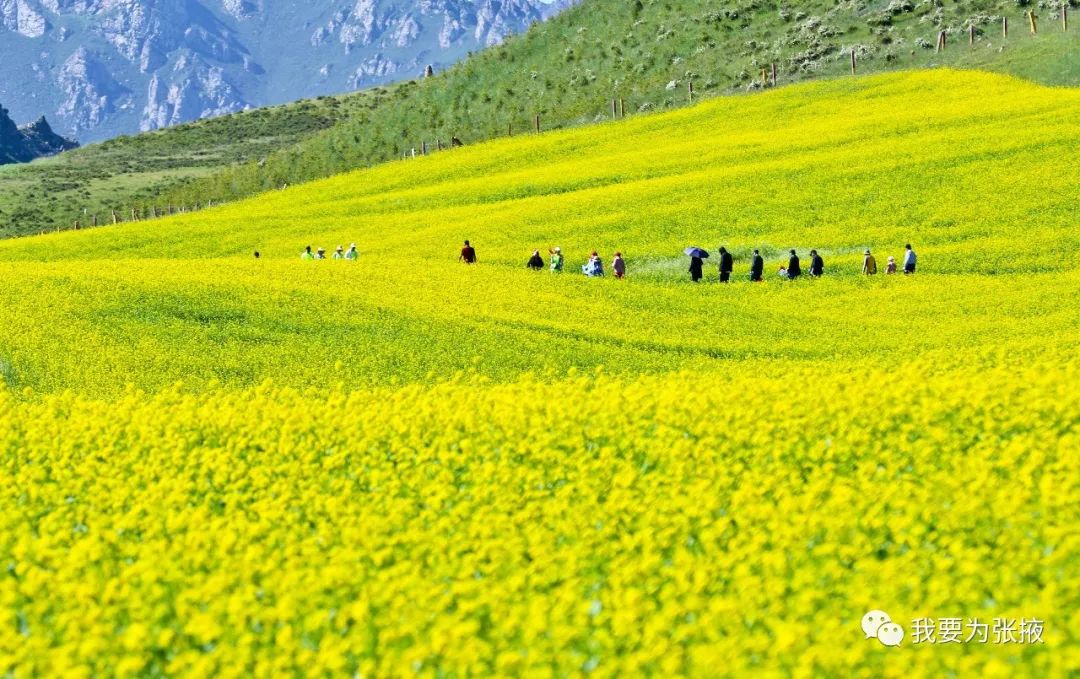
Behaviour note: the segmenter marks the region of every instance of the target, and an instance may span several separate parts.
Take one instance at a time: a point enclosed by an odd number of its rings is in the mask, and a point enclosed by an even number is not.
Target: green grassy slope
[[[690,79],[701,96],[741,92],[760,86],[760,67],[777,63],[779,84],[847,73],[850,49],[858,51],[860,72],[948,65],[1003,71],[1048,84],[1080,85],[1080,52],[1076,30],[1064,35],[1056,21],[1057,9],[1039,9],[1040,35],[1030,36],[1023,17],[1027,7],[1001,0],[914,3],[901,0],[781,3],[752,0],[719,3],[705,0],[644,0],[629,2],[586,0],[580,6],[472,58],[434,79],[407,83],[360,98],[349,97],[302,104],[297,116],[282,108],[265,126],[251,124],[253,114],[93,147],[65,157],[0,173],[0,236],[67,228],[85,211],[154,207],[230,199],[399,157],[406,150],[455,135],[470,143],[505,134],[508,126],[520,133],[530,129],[533,114],[541,114],[544,128],[578,125],[606,118],[611,97],[626,98],[628,113],[682,107]],[[939,55],[933,48],[938,30],[949,31],[949,47]],[[1011,38],[1001,39],[1000,15],[1011,17]],[[977,45],[967,46],[967,25],[977,26]]]
[[[101,224],[110,220],[109,211],[118,209],[125,220],[131,207],[140,203],[140,197],[158,194],[160,187],[174,184],[178,179],[202,176],[232,164],[258,160],[332,126],[366,106],[378,104],[385,89],[337,97],[325,97],[191,123],[164,130],[121,137],[25,165],[0,166],[0,238],[70,228],[77,219],[86,227],[96,213]]]
[[[736,365],[775,373],[775,365],[927,362],[933,355],[948,365],[954,346],[977,352],[1008,351],[1012,359],[1077,344],[1078,309],[1063,302],[1080,292],[1073,262],[1080,249],[1075,233],[1080,99],[1075,91],[1043,88],[996,76],[943,70],[828,81],[746,97],[722,98],[676,112],[537,136],[506,139],[416,161],[391,163],[199,213],[81,233],[57,234],[0,242],[0,357],[14,386],[113,393],[129,382],[154,389],[178,380],[250,385],[271,377],[285,384],[422,382],[472,368],[499,380],[535,369],[596,368],[638,374],[696,366]],[[830,274],[825,280],[755,286],[745,282],[748,254],[757,247],[767,256],[770,279],[790,247],[821,250]],[[690,287],[681,248],[694,243],[713,249],[722,242],[738,255],[736,284]],[[917,280],[858,276],[862,249],[900,257],[905,240],[916,243],[924,264]],[[593,248],[626,253],[632,277],[624,282],[587,280],[574,272]],[[570,258],[562,278],[523,270],[530,249],[561,245]],[[361,263],[298,261],[302,246],[347,244],[360,244]],[[453,263],[463,237],[478,243],[483,265],[473,270]]]

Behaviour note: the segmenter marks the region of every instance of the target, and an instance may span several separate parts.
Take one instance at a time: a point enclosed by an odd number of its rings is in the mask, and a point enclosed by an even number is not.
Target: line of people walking
[[[689,272],[693,283],[704,279],[704,260],[710,257],[710,253],[702,248],[688,247],[683,253],[691,257]],[[794,280],[804,275],[803,263],[796,250],[791,248],[786,264],[781,264],[777,272],[778,277],[785,280]],[[734,272],[734,256],[722,245],[718,250],[719,258],[718,269],[720,282],[728,283]],[[597,251],[592,251],[587,261],[581,268],[583,275],[590,277],[605,277],[605,270],[603,262]],[[751,259],[748,279],[753,282],[763,282],[765,261],[759,250],[754,248]],[[825,274],[825,261],[815,248],[809,251],[809,264],[804,274],[816,278]],[[911,244],[906,244],[903,262],[903,274],[915,274],[917,256]],[[560,273],[564,270],[565,260],[560,247],[549,249],[551,272]],[[610,268],[616,278],[625,278],[627,268],[621,252],[616,251],[613,257]],[[868,248],[864,253],[862,271],[863,275],[876,275],[878,271],[877,260]],[[535,249],[526,263],[528,269],[540,271],[548,267],[539,249]],[[470,264],[477,262],[475,249],[467,241],[458,260]],[[887,261],[886,274],[898,274],[898,268],[895,258],[890,256]]]
[[[330,259],[355,261],[359,258],[359,254],[356,244],[352,243],[347,251],[342,245],[337,246]],[[308,245],[300,255],[300,259],[305,261],[312,260],[323,260],[328,259],[324,248],[320,247],[313,251],[312,246]],[[255,256],[257,259],[260,255],[256,252]]]

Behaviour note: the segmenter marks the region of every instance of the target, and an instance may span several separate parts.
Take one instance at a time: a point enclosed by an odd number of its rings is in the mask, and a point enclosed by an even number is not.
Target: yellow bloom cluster
[[[151,397],[135,390],[108,404],[66,394],[29,402],[0,395],[0,522],[0,605],[13,623],[0,626],[0,670],[20,677],[167,674],[270,677],[288,674],[389,676],[690,674],[923,674],[1058,675],[1080,668],[1080,589],[1075,499],[1080,493],[1079,362],[1049,365],[935,373],[911,369],[895,391],[880,388],[898,376],[874,370],[835,379],[795,369],[786,381],[708,380],[689,373],[629,380],[595,376],[494,385],[468,380],[427,387],[317,394],[266,386],[191,395],[172,388]],[[1045,645],[886,648],[864,640],[858,619],[872,608],[887,608],[896,619],[945,615],[1038,617],[1046,621]]]
[[[764,676],[1066,676],[1080,672],[1080,392],[1077,210],[1080,194],[1080,94],[983,74],[936,71],[817,83],[566,132],[510,139],[367,170],[168,220],[0,243],[0,618],[0,676]],[[902,624],[921,617],[1037,618],[1046,622],[1043,644],[884,646],[863,636],[859,619],[875,608]],[[561,244],[569,266],[596,247],[624,251],[631,276],[623,282],[525,271],[530,251]],[[746,283],[747,254],[760,247],[772,269],[789,247],[817,248],[828,265],[822,280]],[[690,285],[682,250],[690,244],[733,251],[738,274],[730,285]],[[922,257],[916,277],[857,276],[863,249],[898,256],[908,240]],[[298,261],[303,245],[357,241],[363,254],[356,264]],[[480,250],[478,267],[454,263],[465,237]]]

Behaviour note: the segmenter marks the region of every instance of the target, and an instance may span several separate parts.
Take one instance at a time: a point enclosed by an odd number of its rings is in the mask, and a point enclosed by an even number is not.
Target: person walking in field
[[[790,255],[786,272],[789,279],[793,280],[802,275],[801,262],[795,250],[790,250]]]
[[[753,282],[762,282],[763,278],[764,262],[763,258],[760,254],[759,250],[755,249],[753,253],[752,261],[750,271],[750,280]]]
[[[616,278],[621,279],[625,277],[626,270],[625,263],[620,252],[616,251],[612,264],[612,269]]]
[[[344,258],[350,261],[354,261],[358,259],[359,255],[356,244],[352,243],[349,250],[345,252]]]
[[[301,253],[300,258],[306,261],[315,259],[315,256],[312,251],[312,246],[308,245],[310,246],[306,246],[305,250]]]
[[[315,257],[316,260],[325,260],[326,258],[325,249],[320,247],[317,250]]]
[[[905,247],[906,251],[904,258],[904,275],[915,274],[917,257],[911,245],[907,244]]]
[[[824,265],[823,258],[818,254],[816,250],[810,250],[811,260],[809,272],[811,277],[822,277],[824,270]]]
[[[725,283],[729,282],[731,274],[733,270],[733,256],[727,251],[725,247],[721,246],[719,249],[720,258],[719,267],[720,282]]]
[[[530,258],[527,263],[527,268],[528,268],[534,271],[540,271],[545,267],[545,263],[540,254],[540,250],[534,250]]]
[[[473,264],[477,262],[477,255],[475,250],[471,245],[469,240],[465,240],[464,245],[459,256],[459,261],[468,264]]]
[[[876,275],[877,271],[877,265],[876,260],[869,249],[866,249],[864,256],[864,261],[862,269],[862,273],[865,275]]]
[[[335,250],[332,256],[332,259],[337,260],[341,260],[345,259],[345,253],[343,245],[339,245]]]
[[[584,274],[589,277],[604,277],[604,272],[602,262],[597,252],[593,251],[587,263],[581,267]]]
[[[888,275],[897,274],[897,264],[895,259],[893,256],[889,256],[887,262],[886,274]]]
[[[560,247],[556,247],[553,249],[549,249],[549,254],[551,255],[550,270],[554,273],[562,273],[564,266],[564,259]]]
[[[782,265],[779,268],[777,273],[778,277],[785,280],[789,280],[791,277],[786,266]]]
[[[697,283],[703,276],[703,260],[700,256],[691,256],[689,271],[691,275],[692,282]]]

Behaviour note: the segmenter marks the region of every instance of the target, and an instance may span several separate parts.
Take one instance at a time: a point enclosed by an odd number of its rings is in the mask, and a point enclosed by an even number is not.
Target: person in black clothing
[[[467,264],[474,264],[477,260],[476,250],[471,246],[470,241],[466,240],[459,256],[459,260]]]
[[[733,256],[727,251],[725,247],[719,247],[720,258],[719,269],[720,277],[720,281],[725,283],[729,281],[733,268]]]
[[[810,270],[809,272],[812,277],[819,277],[823,275],[824,267],[824,263],[822,258],[815,249],[810,251],[811,259]]]
[[[537,271],[541,270],[545,268],[545,263],[538,250],[534,250],[532,255],[527,264],[527,268]]]
[[[798,277],[802,274],[800,260],[793,248],[790,252],[790,256],[787,271],[789,279],[794,279]]]
[[[761,282],[763,279],[764,260],[756,248],[753,252],[752,262],[750,272],[750,280],[754,282]]]
[[[703,262],[702,257],[692,256],[689,270],[693,282],[697,282],[703,277]]]

